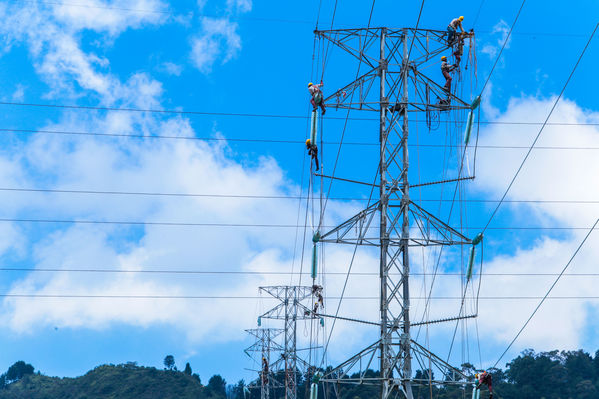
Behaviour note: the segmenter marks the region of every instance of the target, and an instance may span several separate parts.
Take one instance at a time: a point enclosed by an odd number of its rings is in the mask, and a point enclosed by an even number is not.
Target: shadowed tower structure
[[[344,52],[330,50],[328,57],[338,57],[345,52],[363,74],[347,75],[348,83],[324,99],[327,109],[359,110],[378,114],[379,153],[376,179],[373,192],[378,192],[378,199],[361,211],[335,228],[321,232],[320,242],[378,247],[380,257],[379,272],[380,276],[379,335],[377,340],[324,375],[322,381],[335,384],[364,384],[379,385],[381,399],[392,397],[413,398],[412,386],[431,386],[447,384],[466,385],[472,378],[414,340],[409,329],[416,325],[455,321],[475,317],[475,314],[465,314],[463,305],[454,314],[434,320],[414,322],[410,321],[410,251],[423,247],[472,246],[472,240],[411,200],[410,189],[417,186],[449,184],[458,185],[474,177],[465,174],[467,167],[461,168],[446,179],[410,186],[408,148],[409,118],[415,117],[414,123],[425,120],[430,130],[430,121],[448,115],[455,119],[463,118],[468,111],[468,136],[472,126],[473,111],[477,107],[479,100],[471,104],[458,96],[458,85],[450,92],[436,82],[441,76],[439,67],[441,55],[456,55],[455,51],[463,49],[463,41],[451,46],[447,44],[444,31],[405,28],[395,29],[382,27],[315,31],[316,36],[327,46],[336,47]],[[326,71],[338,80],[357,69],[346,61],[344,70]],[[430,370],[414,377],[412,367],[415,362],[420,370]],[[461,149],[462,165],[466,154],[468,138]],[[471,31],[460,37],[464,40],[472,39],[474,35]],[[367,369],[378,369],[381,374],[373,376]]]
[[[297,320],[314,319],[311,309],[302,303],[312,296],[312,287],[306,286],[270,286],[266,287],[259,287],[260,292],[264,292],[275,298],[279,301],[278,305],[261,315],[258,320],[269,319],[282,320],[284,323],[283,335],[284,334],[283,350],[280,360],[285,372],[285,399],[297,399],[297,375],[300,370],[308,370],[309,364],[297,356]]]
[[[275,371],[278,370],[280,361],[278,354],[283,353],[283,348],[275,339],[281,335],[284,331],[283,329],[265,328],[259,328],[255,329],[247,329],[246,332],[252,336],[256,341],[244,351],[250,358],[254,358],[256,354],[259,356],[256,363],[260,364],[260,370],[252,370],[258,372],[259,378],[256,382],[249,385],[249,388],[260,388],[261,395],[260,396],[261,399],[270,399],[270,394],[271,388],[279,388],[275,377]],[[278,360],[273,363],[270,362],[274,357]]]

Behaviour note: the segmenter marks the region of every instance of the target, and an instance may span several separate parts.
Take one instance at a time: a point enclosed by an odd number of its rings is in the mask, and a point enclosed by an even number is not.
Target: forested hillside
[[[227,386],[225,380],[218,375],[212,376],[206,385],[202,385],[200,378],[197,374],[193,374],[188,363],[183,371],[177,371],[173,364],[167,362],[168,356],[165,360],[166,370],[138,366],[133,363],[100,366],[80,377],[74,378],[49,377],[34,372],[34,367],[22,361],[16,363],[0,377],[0,399],[172,399],[260,399],[260,390],[253,389],[244,394],[246,383],[242,380],[236,384]],[[507,364],[505,370],[491,369],[495,398],[503,399],[599,399],[599,351],[593,356],[583,351],[556,351],[537,353],[527,350]],[[418,399],[429,399],[432,393],[434,399],[456,399],[471,398],[471,385],[464,390],[457,387],[440,388],[425,386],[414,387],[414,396]],[[339,385],[340,399],[371,399],[377,397],[378,387],[362,385],[351,386]],[[298,398],[307,398],[311,375],[298,375]],[[333,389],[319,389],[319,399],[335,399]],[[271,398],[283,398],[283,391],[279,389],[271,393]],[[472,365],[464,363],[463,367],[468,373],[476,371]],[[480,398],[488,398],[488,391],[484,387]],[[274,378],[283,381],[284,375],[281,371]],[[417,377],[423,377],[422,371],[416,370]],[[368,376],[376,376],[378,372],[370,371]]]

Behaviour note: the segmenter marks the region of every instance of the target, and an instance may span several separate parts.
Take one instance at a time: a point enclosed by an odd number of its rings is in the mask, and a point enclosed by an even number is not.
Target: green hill
[[[219,394],[201,384],[198,378],[181,372],[129,365],[105,365],[100,366],[80,377],[74,378],[65,378],[49,377],[37,374],[29,374],[0,390],[0,399],[101,399],[183,399],[224,398]]]

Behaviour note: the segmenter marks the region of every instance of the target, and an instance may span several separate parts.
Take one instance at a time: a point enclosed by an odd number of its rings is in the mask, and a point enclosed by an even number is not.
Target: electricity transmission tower
[[[307,363],[297,356],[297,336],[296,332],[297,320],[311,319],[314,318],[313,314],[310,308],[301,303],[312,295],[312,287],[306,286],[270,286],[266,287],[260,287],[259,290],[268,294],[280,301],[278,305],[261,315],[259,318],[284,320],[284,340],[282,357],[285,373],[285,399],[296,399],[297,395],[297,380],[298,364],[304,368],[310,367]]]
[[[246,349],[245,352],[249,357],[253,357],[251,353],[258,353],[260,356],[259,364],[261,364],[261,368],[258,372],[259,376],[259,384],[250,384],[249,388],[260,388],[261,392],[261,399],[270,399],[270,388],[277,388],[279,387],[275,378],[273,378],[276,370],[279,368],[277,363],[281,360],[277,358],[277,362],[271,363],[271,353],[283,353],[283,347],[274,340],[283,333],[284,329],[264,328],[258,328],[256,329],[248,329],[245,331],[255,338],[255,343]]]
[[[416,325],[464,319],[476,316],[461,313],[443,319],[417,323],[410,322],[410,248],[428,246],[470,245],[473,241],[411,200],[410,195],[408,146],[409,126],[408,114],[418,115],[418,120],[425,120],[425,114],[474,109],[471,105],[454,94],[449,93],[426,74],[432,70],[440,78],[440,55],[451,55],[452,47],[447,45],[444,31],[405,28],[395,29],[383,27],[314,31],[318,37],[346,52],[368,70],[325,99],[326,108],[345,109],[378,112],[380,118],[378,133],[380,148],[377,176],[378,200],[351,218],[329,231],[321,233],[320,242],[375,246],[380,248],[380,324],[379,339],[326,374],[321,382],[380,385],[382,399],[398,396],[413,399],[412,385],[466,384],[466,375],[412,339],[409,328]],[[412,376],[412,363],[417,363],[421,370],[433,370],[442,377],[434,379],[432,372],[417,379]],[[442,181],[425,183],[429,185],[467,180],[461,168],[456,176]],[[366,370],[379,367],[380,375],[372,377]],[[378,230],[378,236],[368,235],[373,228]]]

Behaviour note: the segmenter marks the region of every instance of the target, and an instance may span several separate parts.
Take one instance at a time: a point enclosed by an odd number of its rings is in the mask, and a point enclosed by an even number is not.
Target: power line
[[[266,143],[293,144],[303,144],[305,141],[297,140],[267,139],[262,139],[211,137],[160,135],[145,135],[110,133],[86,132],[61,131],[27,129],[0,128],[0,132],[11,133],[40,134],[63,135],[96,136],[142,139],[163,139],[186,140],[212,141],[235,142]],[[599,150],[599,147],[546,146],[534,148],[536,149],[559,150]],[[409,147],[438,148],[459,148],[459,145],[449,144],[409,144]],[[478,148],[499,149],[528,149],[528,146],[505,145],[479,145]],[[572,126],[599,126],[599,123],[549,123],[547,125]],[[514,124],[541,125],[542,122],[537,123],[531,122],[499,122],[490,121],[479,123],[509,125]],[[380,143],[372,142],[345,142],[346,145],[365,146],[378,146]],[[334,144],[341,144],[337,141],[326,141],[322,143],[329,145]],[[414,122],[423,122],[414,120]]]
[[[189,274],[206,275],[281,275],[285,276],[299,274],[301,273],[290,271],[247,271],[225,270],[184,270],[162,269],[116,269],[94,268],[44,268],[22,267],[0,267],[0,271],[9,272],[25,272],[68,273],[98,273],[133,274],[137,273],[142,274],[180,274],[185,275]],[[487,277],[548,277],[560,275],[559,273],[483,273],[482,276]],[[463,273],[454,272],[436,273],[431,273],[413,272],[411,276],[429,276],[434,275],[452,277],[463,276]],[[599,273],[563,273],[562,276],[575,277],[599,277]],[[371,272],[353,272],[352,275],[361,276],[379,276],[379,273]],[[321,274],[329,276],[346,276],[346,272],[323,272]],[[389,275],[401,276],[401,273],[389,273]],[[310,272],[302,272],[303,275],[310,275]]]
[[[154,14],[176,15],[176,12],[167,10],[152,10],[118,7],[100,6],[85,4],[67,3],[55,1],[39,0],[9,0],[14,2],[29,3],[34,4],[38,3],[52,5],[57,5],[67,7],[76,7],[94,9],[99,9],[121,11],[129,13]],[[199,17],[224,18],[231,20],[238,20],[262,22],[290,23],[303,24],[312,24],[315,22],[307,20],[258,17],[235,15],[221,15],[195,12],[187,9],[187,12],[193,12],[194,15]],[[549,32],[513,32],[512,35],[527,36],[569,37],[584,37],[585,35],[581,33]],[[482,30],[477,30],[478,33],[493,33],[492,31]],[[476,23],[476,18],[473,25],[473,27]]]
[[[539,309],[548,297],[553,289],[556,285],[571,263],[587,240],[590,235],[593,231],[599,222],[599,218],[598,218],[585,236],[568,261],[562,271],[557,277],[546,293],[543,297],[530,316],[523,325],[507,347],[495,363],[493,367],[496,367],[497,365],[509,350],[535,315]]]
[[[68,104],[28,103],[6,102],[0,102],[0,105],[39,108],[48,108],[111,111],[146,113],[173,114],[208,116],[242,117],[257,118],[290,119],[305,120],[310,118],[310,116],[285,114],[269,114],[234,112],[222,112],[193,110],[187,111],[171,109],[162,110],[158,109],[124,108],[92,106],[87,106]],[[78,132],[58,132],[37,130],[17,129],[0,129],[0,131],[13,131],[18,132],[68,134],[95,135],[113,135],[119,137],[163,138],[190,140],[202,138],[178,136],[142,135],[118,134]],[[518,121],[480,121],[479,124],[498,125],[543,125],[543,122]],[[592,123],[553,122],[545,124],[548,126],[599,126],[599,123]],[[378,121],[378,118],[354,117],[348,117],[347,120],[360,121]],[[327,116],[327,120],[336,120],[345,121],[346,117]],[[425,120],[420,120],[414,119],[409,122],[427,123]],[[447,120],[447,122],[458,122],[454,120]]]
[[[542,133],[549,119],[553,113],[556,107],[567,87],[594,36],[599,24],[597,24],[591,34],[568,77],[553,105],[538,133],[513,177],[504,193],[501,200],[497,205],[482,232],[484,233],[496,214],[503,201],[507,195],[519,174],[532,151],[535,145]]]
[[[505,40],[498,54],[489,74],[488,75],[486,80],[481,91],[481,96],[484,91],[495,69],[504,50],[508,43],[511,36],[513,30],[520,16],[522,10],[527,0],[523,0],[521,5],[517,13],[516,17],[509,30]]]
[[[120,295],[116,294],[112,295],[97,294],[99,295],[87,294],[17,294],[3,293],[0,297],[9,298],[40,298],[91,299],[237,299],[241,300],[252,299],[275,299],[258,296],[208,295],[144,295],[126,294]],[[466,299],[471,300],[479,299],[484,300],[534,300],[542,298],[541,296],[490,296],[482,297],[477,298],[471,297],[466,297]],[[554,300],[598,300],[599,296],[556,296],[545,299]],[[327,299],[337,300],[341,299],[354,300],[377,300],[380,298],[373,296],[352,296],[338,297],[328,296]],[[438,296],[434,297],[411,297],[411,299],[420,300],[426,300],[430,299],[437,300],[461,300],[465,297],[459,296]]]
[[[11,192],[23,192],[44,193],[67,194],[98,195],[150,196],[180,197],[217,198],[258,199],[272,199],[299,200],[308,199],[311,197],[296,195],[264,195],[242,194],[193,193],[161,192],[139,191],[96,190],[86,189],[61,189],[39,188],[13,187],[0,187],[0,191]],[[523,203],[528,204],[532,203],[545,204],[599,204],[599,200],[525,200],[511,199],[513,200],[502,200],[507,203]],[[357,197],[330,197],[331,200],[344,201],[369,201],[369,198]],[[465,199],[461,202],[478,203],[496,203],[502,201],[499,199]],[[429,199],[426,198],[417,200],[421,202],[452,202],[452,200],[447,200]]]
[[[177,12],[166,10],[149,10],[117,7],[101,6],[85,4],[67,3],[55,1],[37,0],[10,0],[14,2],[29,3],[35,4],[38,3],[50,5],[54,5],[68,7],[109,10],[120,11],[129,13],[150,14],[177,15]],[[196,12],[189,10],[186,12],[193,12],[194,16],[233,20],[244,20],[262,22],[294,23],[303,24],[311,24],[312,21],[292,19],[270,18],[233,15],[220,15]]]
[[[159,221],[129,221],[107,220],[84,220],[46,219],[24,218],[0,218],[0,222],[37,223],[60,224],[77,224],[122,225],[158,226],[185,227],[244,227],[267,228],[291,228],[304,227],[297,224],[266,224],[248,223],[196,222],[181,222]],[[555,230],[571,231],[578,230],[587,230],[589,227],[574,227],[556,226],[552,227],[544,226],[496,226],[487,228],[490,230],[548,230],[548,231]],[[476,227],[462,226],[461,230],[475,230],[480,231],[482,227]],[[372,226],[363,228],[366,230],[378,230],[379,226]],[[321,227],[329,228],[333,228],[338,226],[321,225]],[[369,237],[364,237],[363,240],[369,240]]]

